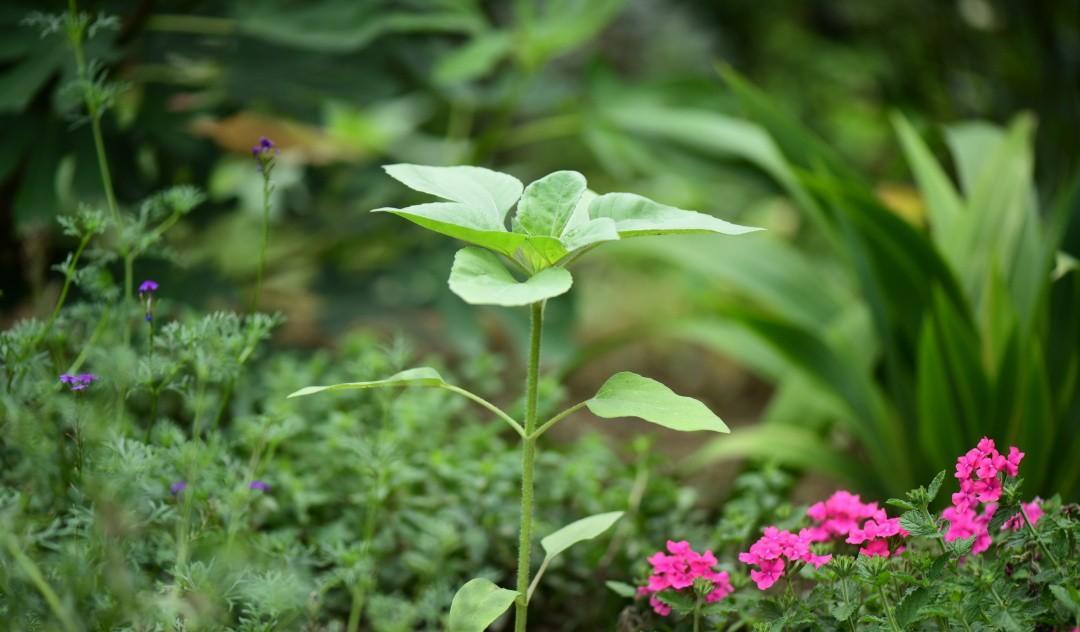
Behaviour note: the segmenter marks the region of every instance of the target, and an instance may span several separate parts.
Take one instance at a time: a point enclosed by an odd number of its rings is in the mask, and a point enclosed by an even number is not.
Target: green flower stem
[[[113,188],[100,125],[101,111],[99,104],[92,98],[90,90],[86,88],[92,80],[90,76],[83,49],[83,25],[79,24],[79,16],[75,0],[69,0],[68,4],[69,12],[69,25],[68,36],[75,59],[78,76],[84,87],[83,92],[84,102],[88,112],[96,151],[100,174],[111,216],[114,222],[119,223],[119,212]]]
[[[529,435],[529,438],[537,439],[546,431],[563,419],[586,406],[587,402],[583,401],[561,412],[547,421]]]
[[[82,238],[74,254],[70,260],[68,265],[65,269],[65,280],[53,310],[45,326],[38,335],[31,346],[34,347],[49,333],[63,306],[66,301],[67,296],[74,278],[77,263],[82,253],[88,244],[92,236],[89,234]]]
[[[693,632],[700,632],[701,628],[701,617],[702,597],[698,595],[693,612]]]
[[[1026,526],[1033,536],[1046,557],[1051,561],[1057,571],[1064,577],[1065,573],[1060,563],[1045,544],[1042,538],[1028,518],[1022,506],[1021,505],[1020,512]]]
[[[893,607],[882,586],[878,586],[878,591],[882,604],[883,609],[890,628],[895,632],[902,632],[902,630],[896,621]]]
[[[542,338],[543,302],[531,304],[531,325],[526,387],[526,411],[522,447],[522,484],[517,576],[516,589],[519,594],[516,601],[515,624],[515,632],[525,632],[527,619],[528,593],[530,582],[530,560],[532,537],[534,474],[536,439],[533,435],[536,428],[539,369],[539,358]]]
[[[75,632],[78,628],[67,609],[65,609],[56,593],[45,579],[40,570],[30,557],[25,554],[12,534],[6,534],[5,543],[11,555],[41,594],[63,627],[68,632]]]
[[[266,255],[269,238],[269,228],[270,198],[272,191],[272,186],[268,166],[263,166],[263,184],[262,193],[263,201],[262,210],[263,226],[259,260],[257,271],[256,284],[249,311],[254,313],[259,305],[266,262]]]

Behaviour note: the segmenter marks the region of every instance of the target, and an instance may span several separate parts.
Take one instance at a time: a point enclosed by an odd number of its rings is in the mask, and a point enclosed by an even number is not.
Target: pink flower
[[[663,617],[671,613],[671,609],[658,598],[657,594],[666,590],[685,590],[691,588],[697,579],[705,579],[712,583],[712,589],[705,595],[705,601],[709,603],[718,601],[734,591],[728,572],[714,570],[717,560],[712,552],[707,550],[702,555],[694,551],[687,541],[670,541],[666,542],[667,555],[662,550],[647,558],[653,569],[646,586],[640,587],[636,593],[640,596],[649,595],[649,602],[655,612]]]
[[[978,442],[977,446],[957,459],[955,474],[960,483],[960,491],[952,495],[952,506],[943,511],[942,516],[950,524],[944,538],[949,541],[975,537],[971,552],[976,555],[988,549],[992,541],[988,528],[1001,496],[1003,486],[1002,475],[1013,477],[1017,476],[1024,453],[1014,446],[1010,447],[1006,457],[996,449],[995,441],[985,437]],[[1022,517],[1018,514],[1006,521],[1005,528],[1022,525]],[[1032,504],[1041,517],[1041,508],[1034,502],[1023,506],[1029,520],[1034,513],[1028,509]]]
[[[859,496],[844,490],[839,490],[825,501],[810,506],[807,511],[807,516],[817,523],[806,530],[812,542],[822,542],[846,536],[853,530],[857,529],[862,521],[883,513],[876,503],[863,503]]]
[[[784,558],[791,562],[801,561],[819,568],[831,561],[832,555],[816,555],[811,548],[815,536],[811,529],[804,529],[797,534],[771,526],[765,528],[762,536],[750,546],[749,551],[740,553],[738,559],[747,565],[757,565],[758,569],[751,569],[751,578],[761,590],[765,590],[775,583],[783,574],[786,565]]]

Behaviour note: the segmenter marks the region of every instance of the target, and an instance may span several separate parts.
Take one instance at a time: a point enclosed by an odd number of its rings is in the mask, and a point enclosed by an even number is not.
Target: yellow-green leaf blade
[[[449,280],[450,289],[469,304],[515,306],[527,305],[560,295],[568,291],[573,283],[569,272],[562,268],[548,268],[523,281],[515,279],[494,253],[478,248],[464,248],[456,254]]]
[[[348,383],[320,386],[311,386],[300,389],[289,395],[288,398],[307,396],[327,391],[346,390],[357,390],[386,387],[404,387],[411,386],[434,387],[443,387],[447,384],[435,369],[428,367],[419,367],[400,372],[382,380]]]
[[[603,418],[637,417],[658,425],[680,431],[706,430],[716,432],[730,432],[723,421],[698,400],[676,394],[660,382],[629,372],[621,372],[609,378],[594,397],[587,401],[586,405],[593,414]]]
[[[502,588],[485,578],[474,578],[465,584],[455,595],[452,601],[448,618],[448,632],[482,632],[513,604],[519,593],[515,591]]]

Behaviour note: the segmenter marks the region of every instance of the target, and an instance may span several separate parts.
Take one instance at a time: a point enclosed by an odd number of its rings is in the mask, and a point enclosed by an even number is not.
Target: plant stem
[[[80,257],[93,235],[87,234],[81,241],[65,270],[65,280],[53,310],[45,326],[38,335],[31,346],[34,347],[49,333],[63,306],[74,278],[75,268]]]
[[[1035,529],[1021,505],[1020,514],[1022,515],[1025,524],[1032,534],[1044,554],[1052,563],[1057,571],[1063,576],[1065,575],[1064,571],[1057,559],[1050,551],[1044,542],[1040,534]]]
[[[890,629],[896,632],[902,632],[902,631],[895,618],[893,607],[886,594],[882,586],[878,586],[878,592],[882,602],[883,609],[885,613]]]
[[[266,254],[268,246],[269,234],[269,221],[271,186],[270,176],[268,167],[264,166],[263,179],[263,227],[259,261],[257,270],[256,285],[249,312],[254,312],[258,308],[266,262]]]
[[[701,608],[702,602],[700,596],[698,596],[695,605],[693,613],[693,632],[700,632],[701,626]]]
[[[539,371],[539,358],[542,338],[543,302],[531,304],[531,317],[530,344],[527,369],[526,394],[525,436],[522,441],[522,484],[517,577],[516,588],[519,594],[516,601],[515,632],[525,632],[527,619],[528,591],[530,580],[530,560],[532,536],[533,500],[534,482],[533,478],[536,446],[536,437],[532,436],[536,428]]]
[[[537,439],[545,432],[564,418],[586,406],[588,403],[583,401],[561,412],[544,423],[529,436],[532,438]]]
[[[68,4],[69,12],[69,39],[76,63],[78,76],[83,85],[83,92],[84,102],[89,115],[101,179],[112,219],[115,223],[119,224],[119,212],[113,188],[100,125],[101,110],[97,101],[92,96],[90,85],[92,79],[89,75],[88,67],[83,50],[83,25],[79,25],[79,16],[75,0],[69,0]]]
[[[66,631],[74,632],[78,629],[69,613],[63,606],[57,594],[48,583],[35,563],[21,548],[13,535],[8,534],[4,541],[11,555],[45,599],[51,609]]]

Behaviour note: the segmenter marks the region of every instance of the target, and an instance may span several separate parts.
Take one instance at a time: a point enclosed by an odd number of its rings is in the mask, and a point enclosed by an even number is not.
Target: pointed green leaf
[[[592,220],[566,231],[561,240],[567,251],[572,252],[596,243],[619,240],[619,234],[614,220],[605,217]]]
[[[664,205],[639,195],[627,193],[610,193],[596,197],[588,208],[591,219],[607,217],[615,221],[617,231],[621,237],[626,237],[683,233],[717,233],[737,235],[756,231],[760,228],[744,226],[724,221],[710,215]]]
[[[512,276],[495,254],[478,248],[464,248],[456,254],[449,280],[450,289],[469,304],[516,306],[532,304],[568,292],[572,284],[572,278],[569,272],[562,268],[548,268],[523,281],[519,281]]]
[[[455,595],[452,601],[448,618],[448,632],[482,632],[511,606],[520,593],[502,588],[485,578],[474,578],[465,584]]]
[[[439,202],[416,205],[400,209],[394,208],[384,208],[376,209],[371,212],[388,212],[398,215],[432,231],[500,252],[509,256],[526,240],[527,236],[507,231],[500,222],[474,207],[452,202]]]
[[[576,171],[557,171],[535,181],[526,187],[520,200],[515,218],[515,230],[528,234],[558,237],[562,234],[586,188],[586,178]]]
[[[701,402],[695,399],[678,395],[659,382],[630,372],[620,372],[608,379],[595,396],[587,401],[587,408],[596,415],[603,418],[637,417],[656,424],[680,431],[707,430],[717,432],[729,432],[727,426]]]
[[[493,31],[475,35],[472,40],[439,59],[433,70],[433,77],[436,82],[447,85],[464,83],[487,75],[501,62],[512,48],[513,40],[511,33],[504,31]]]
[[[624,511],[614,511],[590,516],[573,522],[545,537],[541,541],[541,545],[546,554],[546,558],[550,560],[577,543],[595,538],[608,529],[623,516]]]
[[[373,381],[346,383],[324,386],[311,386],[303,388],[289,395],[288,398],[307,396],[325,391],[367,389],[371,388],[416,386],[437,387],[446,386],[445,382],[437,371],[429,367],[420,367],[402,371],[386,379]]]
[[[507,212],[521,196],[524,186],[513,176],[479,167],[467,166],[438,167],[408,164],[395,164],[383,166],[387,173],[410,188],[467,206],[484,214],[501,227]]]
[[[568,250],[558,238],[546,236],[530,236],[525,238],[521,246],[521,252],[534,270],[540,270],[554,266],[567,254]]]

